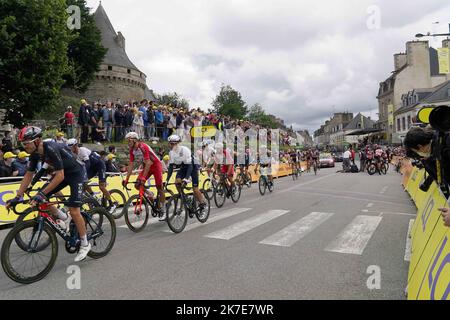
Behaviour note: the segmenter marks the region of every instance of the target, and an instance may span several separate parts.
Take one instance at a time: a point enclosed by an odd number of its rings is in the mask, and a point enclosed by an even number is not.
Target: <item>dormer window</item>
[[[129,69],[127,69],[127,73],[130,74],[131,74],[131,70]]]
[[[111,71],[112,71],[113,67],[112,66],[108,66],[108,70]]]

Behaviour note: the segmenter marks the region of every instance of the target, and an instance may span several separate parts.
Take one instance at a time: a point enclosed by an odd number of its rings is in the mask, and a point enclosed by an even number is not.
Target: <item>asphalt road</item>
[[[405,299],[404,292],[409,264],[405,259],[408,226],[417,211],[401,185],[401,176],[391,170],[386,176],[370,176],[365,173],[351,174],[336,173],[336,169],[321,169],[317,175],[305,174],[295,182],[289,177],[275,180],[275,192],[261,197],[255,184],[251,189],[244,189],[240,202],[234,205],[229,198],[222,209],[212,209],[209,224],[192,226],[179,235],[171,234],[166,224],[153,220],[142,233],[135,234],[128,230],[123,219],[117,221],[117,239],[114,247],[108,256],[98,260],[89,259],[79,264],[81,271],[81,289],[68,289],[67,284],[69,277],[68,268],[73,265],[74,256],[65,253],[64,244],[60,242],[58,259],[51,273],[40,282],[25,286],[12,282],[0,269],[0,299],[191,299],[196,300],[225,299]],[[8,231],[0,231],[1,243]],[[369,290],[367,282],[373,285]]]

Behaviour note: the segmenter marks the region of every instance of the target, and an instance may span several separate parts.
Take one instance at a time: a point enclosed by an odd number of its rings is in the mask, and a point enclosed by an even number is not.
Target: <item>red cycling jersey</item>
[[[143,161],[149,160],[153,162],[147,174],[144,178],[147,180],[153,175],[155,179],[156,186],[163,186],[162,177],[162,173],[163,171],[161,162],[153,150],[147,144],[140,142],[137,149],[131,148],[130,151],[130,162],[134,162],[135,158],[142,158]],[[143,171],[139,174],[139,178],[143,177]]]
[[[153,162],[153,164],[156,162],[160,162],[159,158],[156,155],[152,149],[146,144],[142,142],[138,144],[138,148],[137,149],[131,148],[129,152],[130,154],[130,162],[134,162],[135,158],[142,158],[143,161],[149,160]]]

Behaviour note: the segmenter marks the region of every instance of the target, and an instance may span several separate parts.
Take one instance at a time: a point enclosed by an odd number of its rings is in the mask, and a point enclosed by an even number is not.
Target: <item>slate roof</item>
[[[105,11],[101,3],[94,14],[95,22],[101,33],[102,40],[101,41],[102,45],[108,50],[105,56],[103,63],[107,65],[114,65],[132,69],[139,71],[139,70],[131,61],[128,57],[124,48],[123,48],[118,44],[117,39],[118,36]]]

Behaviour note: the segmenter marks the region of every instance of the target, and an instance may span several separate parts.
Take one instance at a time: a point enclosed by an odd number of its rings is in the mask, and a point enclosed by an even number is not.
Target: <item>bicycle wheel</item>
[[[374,175],[376,173],[377,169],[375,164],[373,163],[371,163],[367,169],[367,170],[369,174],[370,175]]]
[[[139,195],[132,195],[128,200],[125,205],[123,209],[123,213],[125,217],[125,221],[129,229],[134,232],[141,232],[146,226],[148,221],[149,215],[149,206],[145,198],[141,199]]]
[[[116,227],[114,217],[103,208],[96,208],[84,214],[86,225],[88,240],[92,246],[91,250],[88,254],[88,256],[94,259],[98,259],[104,257],[110,252],[114,245],[116,237]]]
[[[118,219],[122,217],[124,211],[120,208],[123,207],[126,202],[126,198],[122,191],[121,191],[117,189],[114,189],[109,191],[111,198],[112,202],[117,206],[113,212],[110,212],[114,218],[114,219]],[[102,205],[105,209],[109,206],[108,202],[105,197],[102,200]]]
[[[215,189],[214,192],[214,201],[216,205],[217,208],[221,208],[224,204],[226,199],[226,188],[224,184],[225,183],[219,183]]]
[[[380,172],[385,175],[387,174],[387,168],[385,164],[383,164],[385,163],[381,164],[380,168]]]
[[[167,205],[167,221],[168,225],[172,232],[179,233],[183,231],[187,223],[188,218],[188,214],[183,202],[182,198],[178,195],[174,195],[169,201]]]
[[[32,220],[36,218],[38,214],[38,211],[34,208],[28,208],[20,215],[19,215],[16,221],[15,226],[19,225],[25,222],[26,221]],[[27,239],[22,239],[21,235],[22,234],[18,233],[15,238],[16,243],[22,250],[27,251],[28,245],[28,241],[25,240]],[[48,237],[47,241],[40,241],[40,242],[36,248],[36,251],[40,251],[44,249],[49,245],[52,243]]]
[[[7,276],[14,281],[23,284],[30,284],[38,281],[42,279],[50,272],[54,265],[58,254],[58,242],[55,234],[51,227],[44,223],[41,234],[38,230],[39,222],[35,220],[25,221],[15,226],[7,235],[3,243],[1,251],[1,261],[2,267]],[[24,240],[27,244],[25,252],[18,244],[16,240],[20,232],[19,238]],[[40,245],[41,242],[48,242],[50,243],[41,250],[36,250]]]
[[[204,193],[206,197],[210,200],[214,199],[213,198],[214,189],[213,184],[209,178],[207,178],[203,183],[202,190],[206,193]]]
[[[210,211],[210,200],[207,198],[206,197],[203,191],[202,192],[206,201],[206,207],[202,210],[201,211],[199,210],[196,211],[196,216],[199,222],[202,223],[206,223],[209,217]]]
[[[240,185],[238,185],[235,183],[233,188],[232,189],[231,194],[231,198],[234,203],[237,203],[239,201],[241,194],[241,189],[242,189]]]
[[[261,176],[260,176],[258,184],[259,184],[259,191],[262,196],[264,196],[264,193],[265,195],[267,185],[265,177]]]

